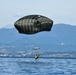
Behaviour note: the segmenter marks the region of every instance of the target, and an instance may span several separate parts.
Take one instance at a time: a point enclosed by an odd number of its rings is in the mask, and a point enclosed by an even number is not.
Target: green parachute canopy
[[[15,28],[20,32],[18,33],[29,34],[33,34],[43,31],[50,31],[52,27],[53,23],[54,22],[50,19],[44,16],[38,15],[29,15],[24,17],[23,17],[18,20],[14,23]]]

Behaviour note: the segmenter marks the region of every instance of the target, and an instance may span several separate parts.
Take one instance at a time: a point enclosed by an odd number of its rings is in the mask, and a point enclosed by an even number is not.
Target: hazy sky
[[[54,21],[54,24],[59,23],[64,23],[74,25],[76,25],[76,0],[0,0],[0,28],[6,25],[11,24],[13,25],[15,21],[24,16],[32,14],[38,14],[46,16],[50,18]]]

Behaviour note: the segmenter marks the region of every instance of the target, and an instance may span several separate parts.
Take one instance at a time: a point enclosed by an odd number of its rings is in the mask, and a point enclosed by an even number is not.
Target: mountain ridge
[[[75,39],[76,35],[76,26],[72,26],[67,24],[57,24],[53,25],[53,26],[50,32],[47,32],[43,31],[45,32],[40,32],[36,34],[32,35],[20,34],[18,32],[15,28],[9,28],[11,29],[4,28],[0,29],[0,43],[14,43],[19,42],[17,43],[21,42],[19,43],[26,41],[32,40],[33,42],[46,43],[44,42],[48,43],[46,42],[51,43],[63,43],[61,42],[68,43],[75,43],[76,37]]]

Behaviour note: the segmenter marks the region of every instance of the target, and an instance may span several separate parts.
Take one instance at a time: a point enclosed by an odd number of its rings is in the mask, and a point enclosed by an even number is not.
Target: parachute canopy
[[[23,17],[18,20],[14,23],[15,28],[19,31],[19,33],[29,34],[33,34],[43,31],[50,31],[53,24],[53,21],[50,19],[44,16],[38,15],[30,15]]]

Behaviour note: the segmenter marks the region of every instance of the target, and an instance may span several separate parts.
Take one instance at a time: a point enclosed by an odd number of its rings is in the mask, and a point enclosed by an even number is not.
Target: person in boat
[[[37,53],[35,56],[35,59],[39,58],[39,55]]]

